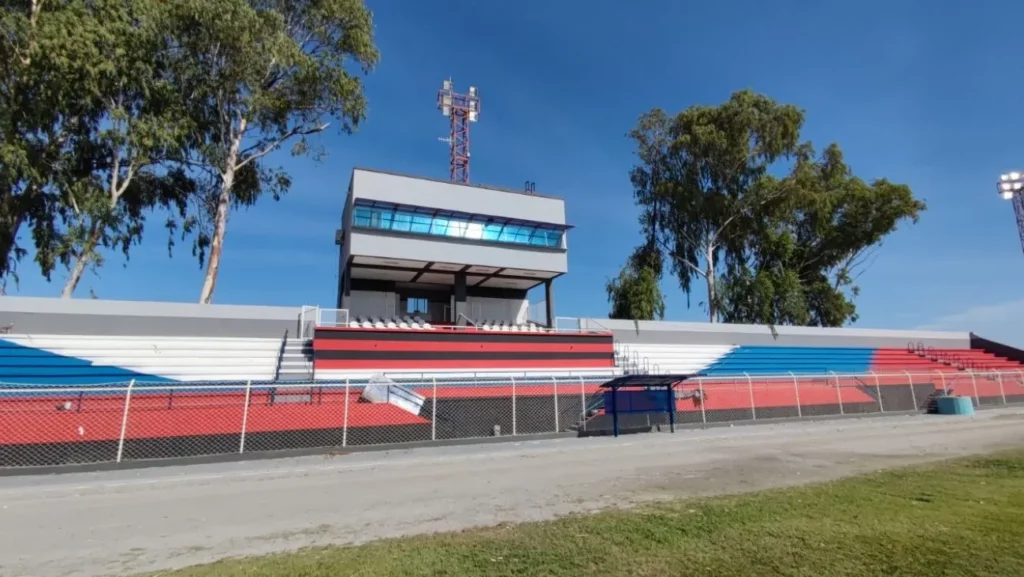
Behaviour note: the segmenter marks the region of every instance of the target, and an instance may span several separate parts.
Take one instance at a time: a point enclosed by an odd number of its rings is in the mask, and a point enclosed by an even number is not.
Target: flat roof
[[[564,202],[562,198],[557,196],[541,194],[520,189],[470,183],[469,184],[454,182],[449,180],[387,170],[364,167],[354,167],[350,179],[350,185],[356,171],[376,173],[386,175],[439,183],[462,187],[480,189],[521,195],[556,200]]]
[[[626,375],[615,378],[600,385],[600,388],[613,389],[624,387],[669,387],[684,381],[694,376],[693,374],[639,374],[637,375]]]

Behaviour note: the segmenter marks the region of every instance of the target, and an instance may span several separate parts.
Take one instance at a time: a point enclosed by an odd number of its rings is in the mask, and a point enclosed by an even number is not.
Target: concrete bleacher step
[[[311,340],[305,339],[290,339],[285,343],[277,373],[277,381],[312,381],[314,376],[313,365],[313,353]]]

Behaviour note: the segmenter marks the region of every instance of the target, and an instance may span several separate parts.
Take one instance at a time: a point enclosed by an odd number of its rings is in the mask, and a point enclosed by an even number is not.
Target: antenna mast
[[[468,184],[470,176],[470,124],[478,120],[480,108],[480,101],[476,87],[470,85],[468,94],[460,94],[453,91],[452,81],[449,79],[442,82],[442,87],[438,93],[438,107],[443,115],[450,118],[450,129],[449,136],[440,140],[449,144],[450,150],[450,181],[462,184]]]

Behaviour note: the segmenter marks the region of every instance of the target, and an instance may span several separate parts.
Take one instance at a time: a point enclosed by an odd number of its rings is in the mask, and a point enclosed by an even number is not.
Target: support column
[[[466,323],[466,317],[468,314],[466,302],[467,300],[466,275],[464,271],[455,273],[454,298],[454,306],[452,312],[452,322],[454,322],[459,326],[464,326]]]
[[[550,328],[554,328],[554,320],[555,322],[554,310],[553,279],[549,279],[545,281],[545,296],[546,312],[547,326]]]
[[[341,309],[345,309],[351,294],[351,262],[340,261],[339,266],[338,291],[336,308]]]

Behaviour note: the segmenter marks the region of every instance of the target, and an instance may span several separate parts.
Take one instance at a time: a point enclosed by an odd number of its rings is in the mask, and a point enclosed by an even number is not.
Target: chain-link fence
[[[74,386],[0,384],[0,468],[161,459],[301,449],[337,448],[577,431],[581,434],[608,434],[612,425],[604,410],[601,378],[573,377],[429,379],[388,381],[163,383],[135,382]],[[1024,370],[1004,372],[941,371],[846,374],[842,373],[693,377],[676,385],[676,424],[689,425],[929,410],[938,395],[970,396],[976,406],[1001,405],[1024,401]],[[620,415],[620,429],[650,430],[668,424],[665,413]]]

